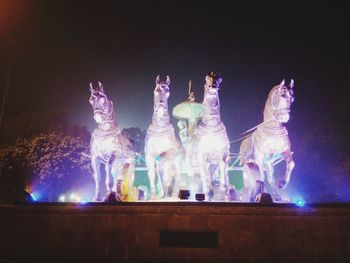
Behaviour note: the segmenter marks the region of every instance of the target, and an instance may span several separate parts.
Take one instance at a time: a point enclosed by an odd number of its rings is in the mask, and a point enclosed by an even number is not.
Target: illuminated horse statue
[[[294,167],[294,162],[292,158],[291,145],[286,127],[283,124],[289,121],[290,113],[290,106],[294,99],[293,92],[294,81],[292,79],[289,86],[285,86],[284,79],[280,84],[272,88],[268,95],[263,114],[264,120],[253,133],[243,140],[240,147],[240,164],[244,166],[244,181],[248,191],[248,201],[252,201],[264,190],[265,172],[271,189],[272,198],[276,201],[282,201],[277,188],[284,189],[290,181],[291,173]],[[274,169],[274,164],[283,158],[286,161],[286,170],[285,174],[279,181],[277,186],[273,175]]]
[[[150,186],[151,198],[161,198],[169,196],[171,192],[173,196],[177,196],[179,184],[178,180],[179,170],[177,162],[177,159],[179,144],[176,138],[174,128],[170,121],[168,110],[168,98],[170,95],[169,89],[170,81],[168,75],[165,82],[159,80],[159,76],[156,77],[156,86],[154,90],[154,110],[151,124],[148,129],[145,140],[145,154],[150,182]],[[156,174],[158,180],[159,188],[159,192],[157,195],[156,183],[155,185]]]
[[[204,86],[204,101],[203,99],[204,113],[202,119],[197,128],[197,138],[198,160],[203,192],[207,195],[208,200],[211,200],[212,196],[212,186],[215,179],[215,174],[219,173],[220,189],[224,194],[225,198],[228,198],[229,185],[227,169],[230,145],[226,131],[226,129],[220,117],[220,105],[218,92],[219,90],[219,86],[222,80],[216,73],[212,72],[207,74],[206,78],[206,82]]]
[[[95,192],[94,201],[102,201],[100,182],[101,178],[101,164],[103,164],[105,168],[105,177],[106,189],[108,192],[106,196],[115,191],[115,197],[117,201],[126,201],[131,200],[131,191],[134,173],[134,155],[131,149],[130,141],[122,135],[121,130],[117,125],[112,101],[108,99],[101,83],[99,81],[97,85],[90,84],[90,88],[91,96],[89,101],[93,108],[94,118],[98,125],[98,127],[93,131],[90,144],[91,158],[91,162],[95,184]]]

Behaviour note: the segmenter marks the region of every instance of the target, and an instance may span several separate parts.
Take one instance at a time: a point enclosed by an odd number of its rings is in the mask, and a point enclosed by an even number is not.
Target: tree
[[[26,140],[22,140],[18,139],[14,145],[8,146],[0,149],[0,202],[6,203],[11,202],[15,200],[20,200],[23,193],[25,182],[25,178],[29,178],[28,176],[29,174],[27,169],[28,165],[26,158],[27,153],[29,148],[29,144]]]
[[[60,193],[71,190],[86,183],[86,181],[92,180],[90,168],[90,160],[87,153],[89,153],[89,134],[86,129],[76,126],[71,126],[70,129],[66,129],[65,132],[59,131],[51,131],[34,136],[29,139],[18,139],[15,144],[2,148],[0,152],[1,180],[7,181],[7,186],[9,189],[15,179],[23,181],[22,186],[25,185],[33,191],[37,191],[41,193],[41,200],[48,201],[56,201]],[[2,196],[6,195],[6,191],[2,191]],[[3,197],[4,200],[9,200]]]

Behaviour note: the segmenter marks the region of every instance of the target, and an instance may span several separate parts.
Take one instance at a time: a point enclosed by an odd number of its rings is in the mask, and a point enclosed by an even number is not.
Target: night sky
[[[349,16],[346,8],[340,6],[336,8],[323,5],[298,7],[291,4],[278,7],[240,7],[228,1],[201,2],[197,1],[79,1],[14,1],[0,0],[0,29],[1,97],[4,89],[6,70],[11,63],[11,86],[6,100],[5,113],[7,119],[29,111],[44,111],[50,108],[63,107],[67,109],[73,122],[86,126],[91,132],[95,125],[91,107],[88,102],[89,94],[88,86],[90,81],[99,80],[104,84],[109,97],[114,103],[119,125],[123,128],[135,126],[146,130],[151,121],[153,106],[153,91],[157,74],[171,76],[171,95],[169,99],[169,110],[187,98],[188,80],[191,80],[197,101],[202,101],[205,74],[209,71],[218,71],[223,79],[220,92],[222,118],[227,128],[230,140],[238,139],[241,133],[262,121],[262,111],[269,90],[285,78],[288,83],[292,77],[295,81],[295,101],[292,106],[291,119],[287,125],[292,141],[298,141],[306,131],[328,116],[336,104],[349,97],[349,49],[350,45]]]

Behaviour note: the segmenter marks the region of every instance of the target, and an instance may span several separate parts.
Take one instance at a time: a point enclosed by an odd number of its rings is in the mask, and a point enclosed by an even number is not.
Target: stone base
[[[289,204],[269,204],[215,203],[183,201],[170,203],[118,203],[114,204],[94,203],[82,205],[72,204],[27,204],[0,206],[0,262],[136,262],[299,262],[350,262],[350,204],[322,204],[299,207]]]

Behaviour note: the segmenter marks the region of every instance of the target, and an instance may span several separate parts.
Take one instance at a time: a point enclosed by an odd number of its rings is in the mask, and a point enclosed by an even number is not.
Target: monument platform
[[[0,262],[285,262],[350,262],[350,203],[306,204],[303,208],[292,204],[260,203],[252,204],[242,203],[182,202],[164,202],[106,203],[89,203],[85,204],[63,203],[39,203],[8,205],[0,205]]]

